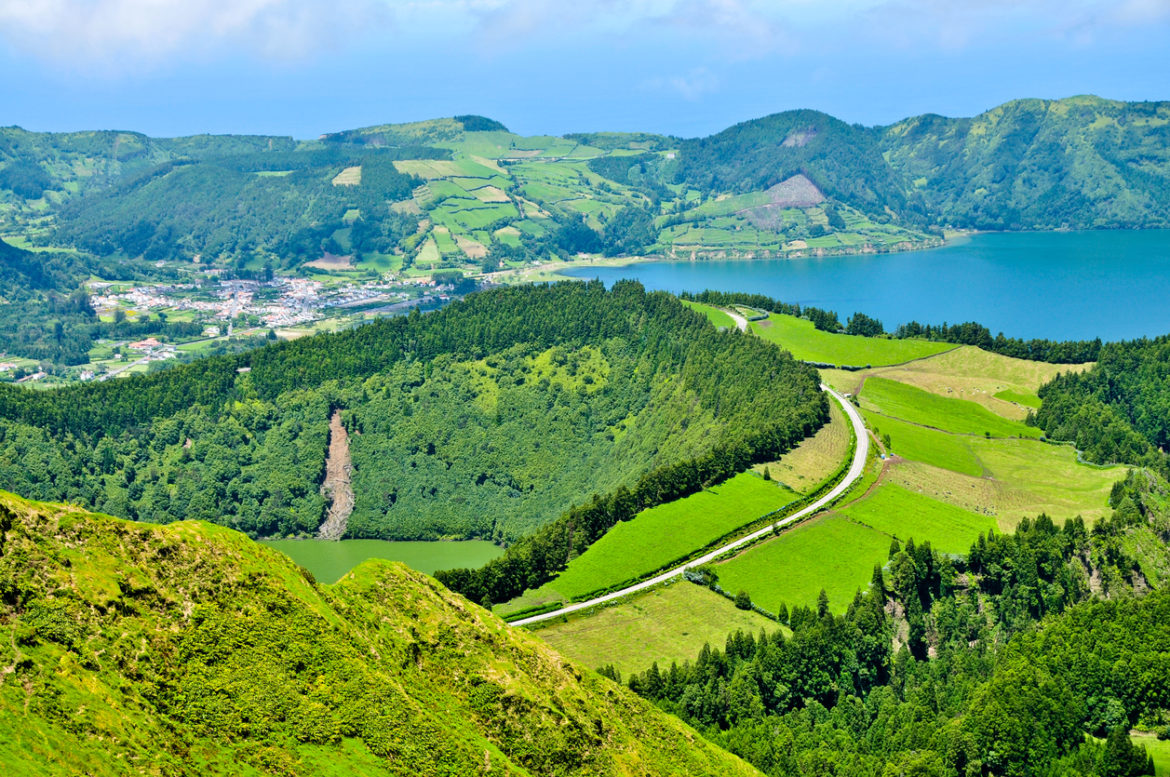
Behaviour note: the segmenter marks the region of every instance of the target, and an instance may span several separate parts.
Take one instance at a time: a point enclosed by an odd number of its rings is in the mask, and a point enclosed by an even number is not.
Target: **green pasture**
[[[1039,397],[1034,394],[1010,390],[1002,390],[994,394],[995,397],[1010,402],[1034,409],[1039,409],[1042,403]]]
[[[705,315],[712,324],[718,328],[731,329],[735,329],[735,322],[728,314],[721,310],[711,306],[693,302],[683,301],[684,305]]]
[[[1001,417],[972,401],[945,397],[896,381],[875,376],[866,379],[860,397],[863,408],[913,423],[955,433],[979,435],[989,434],[994,437],[1038,437],[1043,434],[1039,429]]]
[[[626,676],[632,672],[643,671],[656,661],[663,670],[673,662],[693,661],[705,643],[722,648],[728,635],[740,629],[757,634],[762,629],[772,632],[782,627],[756,612],[737,609],[731,601],[705,588],[680,579],[673,583],[588,614],[561,621],[555,620],[534,632],[559,652],[585,666],[592,668],[612,664]]]
[[[866,366],[892,365],[933,355],[954,348],[951,344],[931,342],[925,340],[872,338],[830,333],[817,330],[811,321],[781,314],[771,314],[766,321],[751,322],[751,330],[761,337],[779,345],[801,360],[840,365]]]
[[[983,468],[972,449],[969,438],[919,426],[890,417],[863,410],[862,414],[868,427],[880,437],[890,435],[890,453],[902,458],[922,462],[963,474],[977,477],[982,474]]]
[[[828,595],[832,612],[843,613],[857,590],[867,588],[874,568],[885,564],[891,544],[891,536],[838,515],[832,515],[803,523],[785,531],[781,535],[753,547],[732,559],[716,565],[720,586],[729,592],[748,591],[754,603],[771,612],[776,612],[781,604],[814,606],[822,588]]]
[[[967,510],[911,491],[897,485],[882,483],[875,487],[869,496],[853,503],[841,512],[852,520],[904,541],[913,538],[918,544],[928,540],[936,550],[951,553],[965,553],[979,536],[997,528],[995,518]]]
[[[798,498],[791,490],[764,479],[753,472],[744,472],[719,485],[685,498],[644,510],[631,520],[616,525],[569,564],[565,571],[544,587],[572,599],[654,571],[763,516],[784,506]]]

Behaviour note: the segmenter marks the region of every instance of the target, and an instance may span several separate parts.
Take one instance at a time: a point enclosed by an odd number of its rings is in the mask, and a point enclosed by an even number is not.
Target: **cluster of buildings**
[[[323,309],[352,307],[379,302],[390,303],[406,299],[409,295],[398,287],[383,283],[343,286],[326,289],[321,282],[306,278],[277,277],[271,281],[239,280],[217,280],[213,287],[200,293],[194,284],[151,285],[110,293],[95,294],[90,300],[98,314],[111,314],[118,309],[145,312],[157,310],[196,311],[213,320],[231,321],[242,315],[256,316],[265,326],[272,328],[294,326],[321,318]],[[94,283],[90,288],[95,291],[107,291],[109,284]]]

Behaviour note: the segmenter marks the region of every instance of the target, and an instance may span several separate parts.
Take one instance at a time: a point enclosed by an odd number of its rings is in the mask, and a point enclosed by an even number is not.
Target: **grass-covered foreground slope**
[[[0,728],[0,771],[9,774],[455,775],[752,774],[752,768],[707,743],[683,724],[609,681],[569,663],[533,637],[517,631],[425,577],[393,563],[367,562],[334,586],[319,586],[283,556],[229,530],[201,523],[147,526],[2,495],[0,501]]]
[[[828,414],[813,371],[756,339],[715,329],[666,293],[646,293],[639,284],[568,283],[478,293],[435,313],[384,320],[355,330],[279,344],[236,356],[210,358],[166,372],[49,393],[0,386],[0,482],[32,498],[75,502],[116,516],[161,522],[189,518],[221,522],[256,536],[315,533],[324,516],[327,499],[321,492],[331,415],[338,411],[348,431],[354,498],[349,535],[390,539],[478,538],[511,541],[530,534],[570,508],[689,462],[702,462],[638,495],[636,508],[652,506],[665,495],[715,482],[755,462],[775,458],[820,426]]]

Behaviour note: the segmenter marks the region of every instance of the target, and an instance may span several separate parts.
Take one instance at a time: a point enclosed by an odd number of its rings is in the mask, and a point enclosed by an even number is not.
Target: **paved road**
[[[554,611],[513,621],[512,625],[527,625],[592,607],[650,588],[681,574],[686,569],[702,565],[750,543],[772,532],[774,527],[783,527],[816,513],[843,493],[862,476],[869,449],[869,440],[862,418],[855,407],[826,385],[821,383],[821,389],[829,393],[843,408],[852,425],[856,442],[853,459],[846,475],[833,489],[816,501],[795,513],[751,534],[726,544],[704,555],[654,577],[620,590],[586,601],[569,605]]]

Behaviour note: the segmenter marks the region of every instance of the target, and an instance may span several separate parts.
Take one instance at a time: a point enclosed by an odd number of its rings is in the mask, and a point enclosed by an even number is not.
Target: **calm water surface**
[[[436,570],[460,567],[479,568],[502,553],[503,549],[487,541],[425,542],[366,540],[328,541],[283,539],[262,541],[263,544],[281,551],[292,558],[296,563],[312,572],[315,578],[322,583],[334,583],[359,563],[369,558],[379,558],[399,561],[420,572],[431,574]]]
[[[566,273],[577,277],[602,279],[608,284],[622,278],[636,278],[649,288],[674,292],[712,290],[760,292],[784,301],[812,305],[837,311],[843,320],[857,310],[881,319],[888,329],[911,320],[927,323],[978,321],[996,332],[1028,338],[1115,340],[1170,333],[1170,230],[1047,233],[1002,233],[975,235],[934,250],[891,254],[808,259],[658,262],[619,267],[574,269]]]

